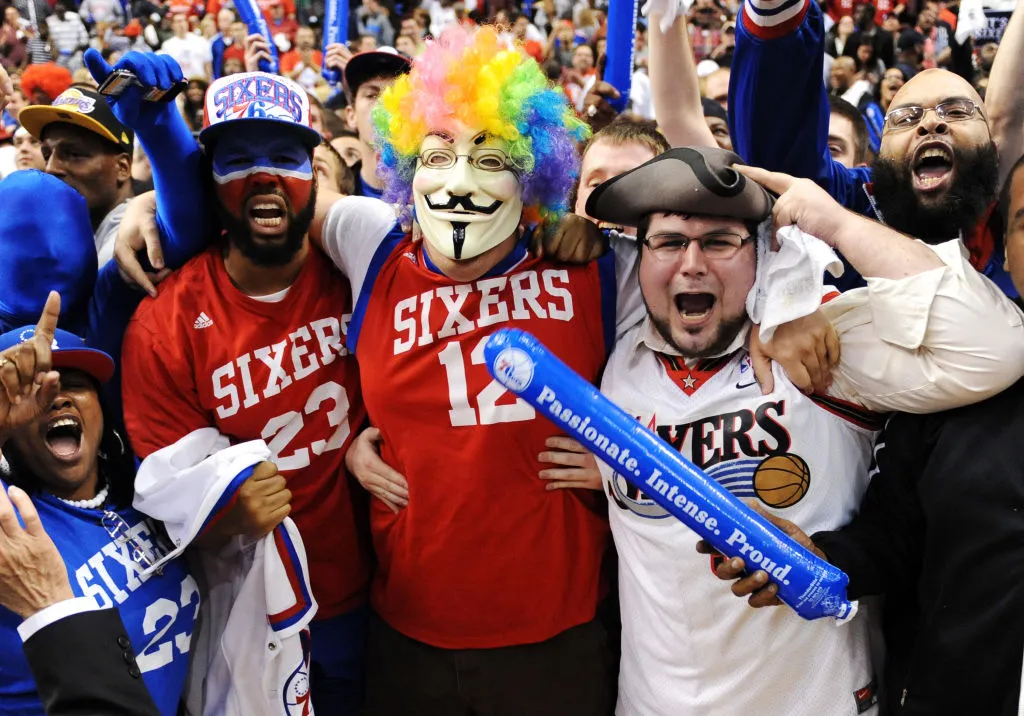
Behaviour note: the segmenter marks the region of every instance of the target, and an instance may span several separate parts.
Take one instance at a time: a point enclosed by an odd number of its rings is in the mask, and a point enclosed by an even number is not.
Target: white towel
[[[287,518],[268,535],[256,541],[233,537],[218,553],[200,549],[191,562],[203,594],[199,624],[191,642],[191,679],[186,697],[186,712],[192,716],[287,716],[293,712],[310,714],[308,625],[318,609],[310,588],[307,562],[301,537],[291,518]],[[177,549],[148,571],[184,551],[210,521],[226,510],[255,465],[272,457],[266,443],[260,440],[233,445],[214,428],[202,428],[145,458],[136,477],[135,509],[162,521]]]
[[[984,13],[982,0],[961,0],[955,36],[957,42],[962,45],[968,38],[972,37],[987,26],[987,20]]]
[[[680,16],[686,16],[692,4],[693,0],[647,0],[641,9],[641,14],[646,17],[653,13],[661,13],[662,16],[659,25],[661,33],[666,33],[670,30],[676,18]]]
[[[776,252],[771,249],[770,220],[761,224],[757,241],[758,261],[755,283],[748,294],[746,303],[748,314],[754,323],[759,324],[761,341],[769,341],[778,326],[811,314],[820,306],[824,287],[824,273],[827,269],[834,277],[842,274],[843,266],[833,249],[819,239],[803,232],[796,226],[786,226],[775,232],[779,247]]]

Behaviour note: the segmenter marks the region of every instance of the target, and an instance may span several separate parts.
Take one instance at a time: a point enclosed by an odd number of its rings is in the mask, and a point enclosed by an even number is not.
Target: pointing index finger
[[[36,327],[34,335],[46,341],[47,346],[51,345],[55,334],[59,317],[61,305],[61,301],[59,293],[52,290],[49,294],[42,313]]]
[[[733,168],[750,179],[758,183],[767,189],[779,195],[787,191],[796,180],[795,178],[785,173],[769,171],[758,167],[744,165],[734,164]]]

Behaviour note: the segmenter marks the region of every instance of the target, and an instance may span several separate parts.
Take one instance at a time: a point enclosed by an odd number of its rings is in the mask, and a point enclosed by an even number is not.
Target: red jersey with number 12
[[[360,364],[368,413],[383,437],[382,458],[409,481],[409,504],[395,515],[379,500],[371,500],[371,528],[379,564],[372,590],[372,605],[391,626],[414,639],[445,648],[486,648],[540,642],[593,618],[599,594],[599,574],[608,534],[600,493],[584,489],[548,490],[538,474],[546,465],[537,461],[547,438],[560,432],[524,401],[505,391],[487,372],[482,348],[493,331],[505,326],[528,330],[589,381],[597,381],[614,331],[615,303],[614,256],[578,267],[527,257],[524,245],[483,278],[463,284],[432,269],[422,247],[407,239],[380,245],[361,290],[348,338]]]
[[[261,302],[239,292],[227,275],[219,246],[202,253],[160,285],[158,298],[144,300],[128,326],[123,351],[125,419],[133,449],[142,458],[200,428],[215,427],[234,443],[257,439],[265,439],[293,495],[291,516],[301,532],[308,557],[313,593],[319,604],[318,618],[327,618],[347,611],[365,601],[369,571],[368,546],[359,534],[343,457],[364,417],[357,366],[347,350],[345,336],[351,303],[349,283],[312,247],[298,277],[280,302]]]

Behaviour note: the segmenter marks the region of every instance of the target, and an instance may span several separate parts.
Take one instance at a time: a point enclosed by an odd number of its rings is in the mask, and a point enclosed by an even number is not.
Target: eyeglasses
[[[110,510],[105,510],[101,521],[102,525],[117,546],[129,545],[132,560],[144,569],[150,568],[155,562],[155,555],[136,538],[131,535],[131,527],[119,514]]]
[[[491,147],[479,147],[474,149],[468,154],[457,154],[454,150],[446,148],[429,149],[422,152],[419,157],[420,164],[426,168],[442,170],[452,168],[460,157],[465,157],[472,168],[483,171],[492,172],[504,171],[511,168],[510,158],[503,150]]]
[[[924,117],[928,110],[933,109],[939,119],[948,122],[958,122],[970,120],[976,116],[980,109],[979,105],[968,99],[952,99],[940,103],[932,107],[908,106],[893,109],[885,115],[885,127],[890,130],[897,131],[909,129],[918,125]]]
[[[705,258],[711,260],[724,260],[732,257],[746,244],[753,241],[753,237],[727,231],[709,232],[701,237],[692,238],[678,233],[666,233],[650,235],[643,239],[643,243],[648,247],[653,257],[658,261],[667,262],[675,260],[687,250],[692,242],[697,242]]]

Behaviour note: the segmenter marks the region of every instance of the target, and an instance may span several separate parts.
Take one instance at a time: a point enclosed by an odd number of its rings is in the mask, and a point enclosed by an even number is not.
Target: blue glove
[[[169,56],[132,51],[125,54],[113,68],[104,60],[99,51],[91,48],[84,53],[85,63],[93,78],[101,84],[114,69],[132,71],[144,87],[133,85],[126,88],[120,96],[107,98],[115,115],[126,126],[140,134],[168,119],[169,114],[179,114],[173,102],[150,102],[143,99],[144,89],[149,87],[168,90],[184,78],[177,62]]]
[[[94,48],[84,54],[85,62],[94,79],[101,83],[115,68],[133,72],[143,86],[128,86],[118,98],[108,98],[115,116],[125,125],[133,129],[150,162],[157,202],[157,223],[163,240],[165,265],[176,269],[201,250],[219,233],[217,221],[204,190],[200,167],[201,152],[189,128],[174,102],[153,102],[142,99],[146,88],[169,89],[182,79],[182,72],[176,61],[169,56],[135,52],[126,52],[113,69]]]

